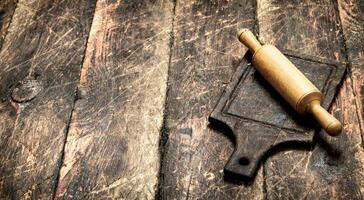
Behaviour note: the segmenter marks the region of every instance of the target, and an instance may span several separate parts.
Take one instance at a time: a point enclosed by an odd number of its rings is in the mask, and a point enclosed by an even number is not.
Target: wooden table
[[[174,1],[170,0],[140,1],[102,0],[1,0],[0,6],[0,199],[238,199],[364,199],[364,153],[363,149],[364,125],[363,103],[364,95],[364,0],[281,1],[275,0]],[[236,38],[235,31],[240,28],[249,28],[259,33],[261,41],[275,44],[280,48],[342,62],[347,62],[349,69],[331,110],[344,124],[344,133],[338,138],[323,137],[310,149],[280,151],[270,157],[262,164],[255,180],[248,184],[225,180],[222,170],[233,150],[233,143],[221,133],[209,128],[207,118],[246,51]],[[335,152],[328,152],[326,146],[334,147]]]

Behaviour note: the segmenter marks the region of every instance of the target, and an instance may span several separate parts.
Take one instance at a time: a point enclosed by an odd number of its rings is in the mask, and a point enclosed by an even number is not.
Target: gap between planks
[[[68,134],[70,129],[71,123],[75,108],[75,104],[78,98],[79,98],[78,93],[79,89],[79,85],[78,83],[73,92],[74,97],[71,111],[69,119],[68,118],[65,134],[64,140],[61,153],[59,164],[57,168],[57,173],[55,185],[54,189],[52,193],[52,200],[56,199],[56,194],[59,184],[60,175],[61,169],[64,163],[65,153],[65,149],[67,141]],[[86,54],[89,42],[91,29],[93,27],[94,19],[96,9],[95,5],[92,12],[91,22],[92,20],[90,27],[92,27],[88,30],[87,37],[87,38],[84,51],[82,55],[82,57],[81,68],[79,72],[78,81],[80,82],[81,75],[82,71],[82,68],[84,65]],[[94,3],[97,4],[97,1]]]
[[[167,112],[166,108],[167,104],[167,99],[168,89],[169,91],[168,83],[170,79],[168,75],[170,70],[174,43],[174,33],[176,13],[176,8],[177,0],[173,0],[172,24],[171,29],[170,35],[169,56],[168,64],[167,77],[167,83],[165,99],[164,105],[163,118],[162,124],[160,132],[159,145],[159,152],[160,156],[158,177],[158,182],[155,195],[155,199],[162,199],[161,188],[163,187],[162,183],[162,172],[163,162],[165,155],[165,148],[169,137],[167,128],[166,123]]]

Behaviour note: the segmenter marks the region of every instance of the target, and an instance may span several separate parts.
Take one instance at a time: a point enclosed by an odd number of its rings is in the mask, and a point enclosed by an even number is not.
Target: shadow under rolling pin
[[[327,133],[332,136],[336,136],[340,134],[342,129],[342,126],[340,122],[330,114],[321,106],[322,96],[321,92],[306,78],[303,73],[298,70],[291,61],[288,60],[275,46],[269,45],[263,45],[259,42],[251,31],[247,29],[243,29],[238,32],[239,41],[249,48],[253,55],[252,63],[257,70],[278,92],[298,113],[302,114],[311,113],[317,120]]]

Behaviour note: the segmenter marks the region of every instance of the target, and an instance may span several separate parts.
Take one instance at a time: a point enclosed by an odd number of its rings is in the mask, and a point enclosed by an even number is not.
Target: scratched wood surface
[[[364,154],[363,150],[364,108],[364,69],[364,4],[363,0],[319,0],[311,1],[245,0],[201,1],[157,0],[153,1],[87,0],[74,1],[68,0],[0,0],[0,199],[364,199]],[[233,140],[208,124],[207,118],[241,60],[246,50],[236,39],[235,31],[243,27],[257,30],[261,41],[272,43],[282,49],[348,63],[349,69],[331,110],[344,124],[344,132],[339,138],[330,138],[321,133],[317,134],[315,146],[308,150],[286,150],[273,154],[261,167],[254,181],[245,184],[224,177],[223,168],[234,149]]]
[[[358,119],[358,126],[355,127],[354,131],[361,133],[362,137],[362,143],[364,136],[364,63],[364,47],[363,43],[364,39],[364,1],[362,0],[357,1],[351,0],[339,0],[339,8],[342,27],[346,43],[347,52],[348,58],[348,63],[350,68],[349,75],[346,81],[346,84],[351,86],[352,93],[349,101],[344,100],[351,103],[350,107],[352,112],[351,115],[357,115]]]
[[[0,49],[1,49],[3,42],[4,39],[7,33],[8,28],[12,19],[12,17],[14,13],[16,5],[16,0],[3,0],[1,1],[0,2]]]
[[[20,0],[8,30],[0,55],[0,145],[0,199],[51,199],[57,183],[58,172],[61,164],[62,152],[74,101],[75,90],[79,77],[86,43],[91,24],[95,1],[86,0],[82,1],[67,0],[63,1],[36,1]]]
[[[220,132],[208,127],[207,118],[219,98],[224,87],[229,81],[241,58],[246,50],[238,42],[236,38],[236,29],[244,27],[253,29],[256,4],[252,0],[240,1],[206,1],[208,2],[189,0],[191,1],[177,2],[175,12],[172,53],[168,80],[168,90],[166,107],[163,149],[163,158],[159,189],[159,198],[166,199],[232,199],[236,198],[251,199],[260,199],[263,190],[262,173],[258,173],[257,181],[250,185],[235,184],[224,180],[223,168],[233,150],[232,142]]]
[[[125,1],[99,0],[97,4],[78,89],[78,97],[76,101],[65,148],[65,156],[56,195],[58,199],[83,199],[87,198],[96,199],[116,198],[121,199],[152,199],[155,195],[159,171],[159,143],[160,131],[162,124],[169,58],[170,35],[172,23],[173,4],[169,1]]]

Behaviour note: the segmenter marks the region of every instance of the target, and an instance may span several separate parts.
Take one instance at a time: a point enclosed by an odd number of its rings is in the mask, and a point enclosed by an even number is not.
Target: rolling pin
[[[253,55],[252,61],[253,65],[257,70],[274,88],[298,113],[302,114],[311,113],[328,134],[332,136],[336,136],[340,134],[342,129],[342,126],[340,122],[330,114],[321,106],[322,96],[321,92],[305,77],[303,73],[299,71],[289,59],[285,56],[273,45],[263,45],[259,42],[251,31],[247,29],[243,29],[238,32],[239,41],[249,48]]]

